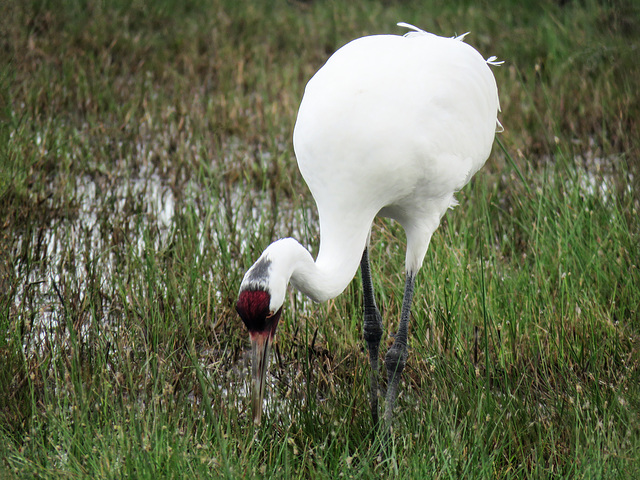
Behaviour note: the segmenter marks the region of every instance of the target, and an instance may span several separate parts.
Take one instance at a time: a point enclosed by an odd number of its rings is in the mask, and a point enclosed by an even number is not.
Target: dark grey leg
[[[371,369],[370,396],[370,401],[371,411],[374,428],[377,427],[379,418],[378,413],[378,387],[379,365],[379,346],[383,331],[382,318],[375,301],[370,269],[368,253],[368,248],[365,248],[361,262],[361,273],[363,288],[364,318],[363,336],[368,346]]]
[[[401,374],[406,363],[407,353],[407,345],[408,327],[415,280],[415,274],[409,273],[406,278],[404,296],[399,328],[392,346],[388,351],[385,358],[385,364],[387,369],[388,381],[386,397],[385,416],[385,420],[387,433],[390,433],[393,408],[397,397]]]

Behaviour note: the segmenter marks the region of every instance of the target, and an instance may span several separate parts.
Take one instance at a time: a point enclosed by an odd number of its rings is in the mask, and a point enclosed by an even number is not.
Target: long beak
[[[252,347],[252,401],[253,419],[255,424],[259,425],[261,421],[262,408],[266,382],[265,383],[266,373],[268,368],[270,349],[273,338],[272,333],[266,332],[251,332],[250,336]]]

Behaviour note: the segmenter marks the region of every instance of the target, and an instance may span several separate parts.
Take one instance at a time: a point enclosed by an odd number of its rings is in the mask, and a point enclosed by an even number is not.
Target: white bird
[[[374,425],[378,424],[378,349],[383,330],[381,316],[375,302],[368,257],[368,246],[372,224],[376,216],[389,217],[399,222],[406,232],[406,282],[398,333],[385,358],[388,379],[385,420],[389,430],[401,373],[406,362],[408,325],[415,277],[422,264],[432,236],[447,209],[457,204],[453,194],[464,187],[489,157],[496,131],[501,125],[497,119],[499,104],[496,82],[488,64],[498,64],[493,56],[486,60],[460,37],[446,38],[434,35],[407,24],[397,24],[412,30],[404,36],[392,35],[368,36],[354,40],[337,50],[307,84],[294,128],[293,143],[299,168],[317,204],[320,228],[320,248],[315,262],[309,251],[292,238],[280,239],[269,245],[243,278],[236,308],[250,335],[252,346],[253,421],[260,422],[270,348],[281,313],[288,283],[313,300],[320,302],[336,297],[349,285],[360,264],[364,293],[364,338],[368,346],[371,365],[371,409]]]

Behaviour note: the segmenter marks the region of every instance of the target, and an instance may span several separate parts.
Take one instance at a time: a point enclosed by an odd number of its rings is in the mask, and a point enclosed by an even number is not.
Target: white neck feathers
[[[287,285],[289,281],[298,290],[316,302],[322,302],[337,296],[347,287],[357,271],[366,240],[366,236],[362,242],[358,242],[349,248],[344,241],[341,248],[321,248],[318,260],[314,261],[309,251],[293,238],[280,239],[268,246],[260,257],[246,273],[241,286],[241,290],[256,289],[266,290],[271,296],[270,309],[273,313],[278,310],[284,302]]]

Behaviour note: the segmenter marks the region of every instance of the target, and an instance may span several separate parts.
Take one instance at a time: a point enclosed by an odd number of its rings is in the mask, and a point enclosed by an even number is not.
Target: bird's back
[[[489,156],[495,133],[499,107],[496,83],[487,63],[476,50],[459,39],[445,38],[423,32],[415,32],[406,36],[384,35],[365,37],[352,41],[337,51],[308,83],[299,111],[294,133],[294,146],[300,170],[320,208],[340,209],[348,206],[377,213],[386,206],[389,213],[394,211],[394,204],[404,208],[410,204],[446,197],[463,187]]]

